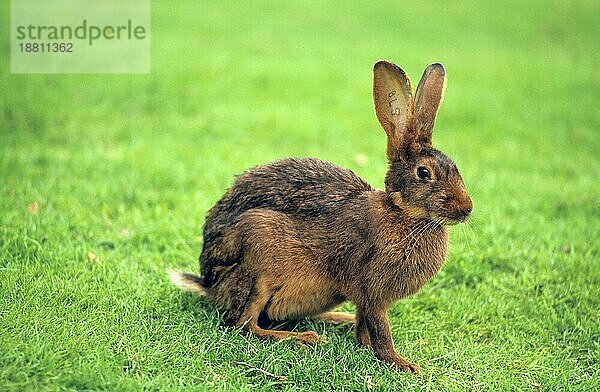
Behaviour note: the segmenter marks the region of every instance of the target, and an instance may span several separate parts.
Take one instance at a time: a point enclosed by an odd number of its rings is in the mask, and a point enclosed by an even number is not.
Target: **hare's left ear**
[[[412,121],[414,100],[410,79],[402,69],[393,63],[383,60],[379,60],[374,66],[373,93],[376,116],[387,135],[387,155],[389,163],[403,158],[407,146],[411,139],[410,126]]]
[[[439,63],[435,63],[428,66],[425,70],[418,85],[416,92],[413,126],[413,130],[415,133],[417,143],[423,146],[431,146],[431,141],[434,124],[439,107],[443,98],[446,82],[446,72],[444,66]]]

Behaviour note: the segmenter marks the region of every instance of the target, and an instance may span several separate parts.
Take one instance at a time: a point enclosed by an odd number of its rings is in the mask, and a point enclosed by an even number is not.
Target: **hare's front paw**
[[[405,372],[412,373],[418,375],[421,371],[419,366],[415,363],[408,361],[401,357],[399,357],[394,360],[394,366],[400,370]]]

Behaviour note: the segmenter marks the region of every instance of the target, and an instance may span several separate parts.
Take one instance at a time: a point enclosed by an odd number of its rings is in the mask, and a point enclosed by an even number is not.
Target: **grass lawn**
[[[14,75],[9,72],[9,10],[7,1],[0,4],[0,294],[0,390],[66,389],[71,390],[209,389],[214,390],[596,390],[600,389],[600,107],[600,4],[596,1],[421,2],[368,4],[314,1],[283,5],[277,2],[154,2],[152,8],[152,74],[142,75]],[[374,117],[371,94],[372,64],[382,57],[400,64],[416,83],[426,65],[440,60],[448,70],[448,90],[436,124],[434,143],[456,160],[475,204],[472,223],[451,228],[451,250],[444,269],[419,294],[393,305],[390,317],[397,350],[423,367],[419,377],[397,372],[376,360],[368,349],[358,347],[349,329],[306,320],[295,329],[313,329],[328,336],[328,345],[301,348],[293,342],[265,342],[221,326],[219,311],[203,300],[173,288],[163,272],[169,267],[196,272],[204,215],[230,184],[234,175],[254,165],[287,156],[316,156],[349,168],[379,188],[385,171],[385,135]],[[239,360],[289,379],[282,382],[240,365]]]

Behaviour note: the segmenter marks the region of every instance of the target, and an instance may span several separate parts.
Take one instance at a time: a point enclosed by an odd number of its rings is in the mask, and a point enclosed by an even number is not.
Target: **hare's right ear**
[[[446,72],[444,66],[439,63],[435,63],[428,66],[425,70],[416,90],[415,107],[413,127],[418,145],[431,145],[432,134],[435,121],[439,107],[443,99],[446,82]]]
[[[376,115],[380,123],[387,135],[387,158],[391,162],[401,159],[403,148],[408,141],[408,133],[411,122],[412,122],[414,102],[412,88],[410,80],[404,71],[396,65],[388,61],[380,60],[374,66],[374,85],[373,90]]]

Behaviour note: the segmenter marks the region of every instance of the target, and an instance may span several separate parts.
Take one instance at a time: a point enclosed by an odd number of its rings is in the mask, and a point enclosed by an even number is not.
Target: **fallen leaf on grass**
[[[98,262],[99,260],[98,256],[94,253],[90,251],[89,251],[87,255],[89,261],[94,262]]]
[[[27,207],[28,212],[32,215],[36,215],[37,214],[39,210],[39,206],[38,202],[33,201],[35,202],[30,203]]]

